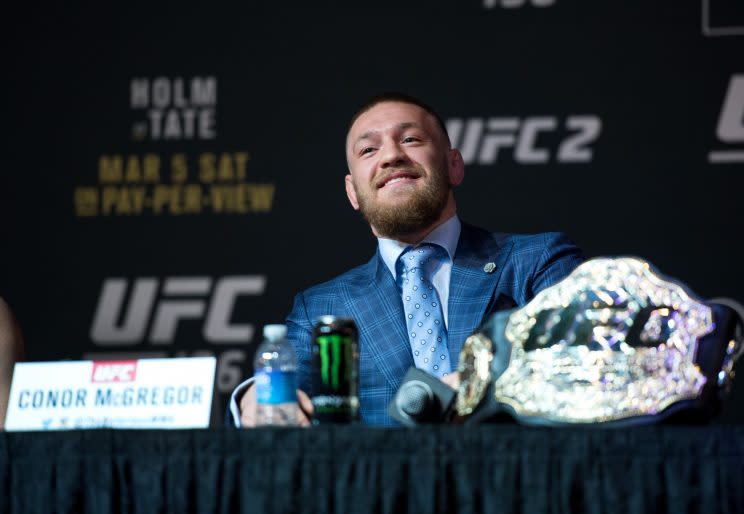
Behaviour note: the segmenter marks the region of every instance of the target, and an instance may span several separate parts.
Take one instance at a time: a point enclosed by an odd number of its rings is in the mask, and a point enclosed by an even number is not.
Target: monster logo
[[[351,352],[352,350],[349,338],[336,334],[317,336],[317,340],[320,363],[320,371],[321,383],[323,387],[331,391],[344,393],[348,391],[348,386],[350,379],[351,366],[349,364],[352,358]],[[341,383],[341,378],[343,372],[343,383]]]

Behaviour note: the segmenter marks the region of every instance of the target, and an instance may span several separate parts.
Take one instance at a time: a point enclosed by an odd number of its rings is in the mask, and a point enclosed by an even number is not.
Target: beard
[[[365,219],[375,230],[379,237],[394,239],[420,231],[430,226],[439,218],[447,203],[450,190],[447,174],[445,169],[432,170],[431,179],[425,183],[423,188],[416,190],[407,201],[390,205],[374,199],[371,192],[362,192],[355,182],[354,187],[357,197],[360,211]]]

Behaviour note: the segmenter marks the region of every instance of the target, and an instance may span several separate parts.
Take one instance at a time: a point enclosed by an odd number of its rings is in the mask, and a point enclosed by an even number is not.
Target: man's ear
[[[345,177],[345,186],[348,199],[352,206],[355,210],[359,210],[359,205],[357,199],[356,192],[354,188],[353,181],[351,174],[347,174]]]
[[[464,161],[459,150],[453,148],[449,150],[448,159],[449,181],[451,186],[457,186],[464,180]]]

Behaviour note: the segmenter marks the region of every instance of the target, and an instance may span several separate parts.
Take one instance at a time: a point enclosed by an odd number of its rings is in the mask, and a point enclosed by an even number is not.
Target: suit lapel
[[[448,342],[450,358],[453,368],[456,367],[464,340],[475,331],[482,321],[502,272],[506,260],[511,250],[512,243],[500,244],[488,232],[463,224],[460,238],[453,263],[450,284],[448,306]],[[489,263],[494,263],[495,267],[491,273],[484,271],[484,266]]]
[[[377,252],[368,265],[368,272],[361,275],[357,280],[349,282],[343,291],[343,302],[349,306],[350,315],[356,320],[360,334],[360,345],[366,345],[369,354],[383,375],[394,389],[398,387],[407,370],[414,365],[413,358],[409,342],[400,292],[391,274]]]
[[[356,321],[360,334],[360,343],[374,361],[377,367],[394,390],[398,388],[407,370],[415,365],[409,341],[400,291],[394,279],[377,252],[358,277],[346,283],[342,289],[343,303],[348,306],[350,316]],[[488,232],[463,224],[460,238],[453,263],[450,284],[448,306],[448,345],[452,367],[456,367],[464,340],[473,333],[483,320],[513,243],[500,243]],[[492,273],[484,272],[484,266],[492,261],[495,267]]]

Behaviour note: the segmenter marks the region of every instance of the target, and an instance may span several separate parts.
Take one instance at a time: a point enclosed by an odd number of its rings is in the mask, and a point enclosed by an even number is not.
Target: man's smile
[[[380,189],[409,184],[421,177],[421,173],[410,171],[397,171],[386,176],[377,182],[377,188]]]

